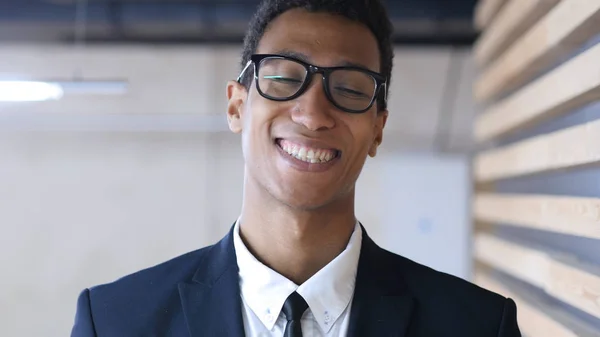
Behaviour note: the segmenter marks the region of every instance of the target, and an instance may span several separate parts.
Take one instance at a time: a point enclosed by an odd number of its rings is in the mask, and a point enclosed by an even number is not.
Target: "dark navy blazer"
[[[241,301],[238,279],[238,270],[231,232],[215,245],[194,251],[148,269],[143,270],[110,283],[84,290],[79,297],[72,337],[131,337],[172,336],[198,337],[203,336],[244,336]],[[357,337],[371,336],[378,337],[521,337],[517,324],[515,302],[478,287],[458,278],[439,272],[379,248],[364,231],[348,336]]]

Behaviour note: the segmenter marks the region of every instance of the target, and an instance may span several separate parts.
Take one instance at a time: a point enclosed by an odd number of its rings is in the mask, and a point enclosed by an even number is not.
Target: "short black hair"
[[[363,24],[369,28],[377,40],[380,54],[380,72],[387,80],[386,96],[389,92],[394,53],[392,43],[393,27],[386,10],[380,0],[263,0],[250,22],[244,41],[241,62],[242,70],[246,65],[252,54],[256,52],[257,47],[269,24],[278,16],[291,9],[300,8],[312,12],[322,12],[342,16],[350,20]],[[380,94],[377,102],[379,111],[385,109],[387,104]],[[251,76],[245,74],[242,78],[242,84],[249,88],[251,83]]]

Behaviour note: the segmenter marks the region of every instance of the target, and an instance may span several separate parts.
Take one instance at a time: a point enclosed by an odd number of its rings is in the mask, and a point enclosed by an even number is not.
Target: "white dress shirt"
[[[283,304],[290,294],[296,291],[305,299],[309,307],[300,320],[304,337],[333,336],[346,336],[349,324],[351,301],[353,297],[362,239],[362,231],[360,226],[357,222],[346,249],[333,260],[300,286],[258,261],[249,251],[241,239],[239,232],[239,220],[234,229],[234,244],[239,270],[243,322],[246,336],[259,337],[274,336],[279,337],[283,335],[287,321],[282,311]]]

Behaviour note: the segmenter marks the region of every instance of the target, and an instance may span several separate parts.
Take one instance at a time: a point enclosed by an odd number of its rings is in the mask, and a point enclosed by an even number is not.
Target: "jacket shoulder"
[[[397,262],[403,266],[403,269],[408,271],[405,276],[410,289],[418,292],[425,291],[439,293],[443,293],[445,297],[458,297],[468,299],[472,298],[484,303],[497,304],[503,305],[506,298],[498,294],[485,289],[478,286],[469,281],[453,275],[439,271],[399,255],[393,254]]]
[[[208,246],[197,250],[189,252],[153,266],[143,269],[122,277],[112,282],[98,285],[89,288],[92,295],[107,292],[123,290],[132,290],[138,288],[154,288],[177,283],[191,278],[196,271],[204,256],[213,246]]]
[[[214,246],[210,246],[184,254],[149,268],[144,269],[118,279],[112,282],[91,287],[88,292],[91,317],[99,335],[121,335],[126,334],[130,331],[144,331],[144,329],[156,330],[168,325],[164,321],[170,321],[181,315],[176,309],[180,307],[180,297],[178,287],[180,282],[191,280],[196,270],[202,267],[203,259]],[[155,323],[155,327],[147,326]],[[147,322],[155,322],[151,324]]]
[[[420,327],[427,330],[434,335],[442,333],[444,331],[432,331],[440,327],[449,328],[454,327],[465,332],[464,336],[476,335],[481,336],[497,336],[500,325],[506,315],[505,311],[514,306],[514,302],[498,294],[480,287],[468,281],[446,273],[441,272],[401,256],[386,251],[386,260],[403,273],[403,277],[410,292],[415,298],[417,309],[415,316],[415,328]],[[430,322],[436,322],[434,327]]]

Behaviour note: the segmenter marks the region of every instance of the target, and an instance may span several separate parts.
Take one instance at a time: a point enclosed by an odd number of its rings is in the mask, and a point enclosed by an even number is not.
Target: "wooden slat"
[[[592,0],[570,0],[561,2],[556,6],[524,35],[518,40],[489,67],[475,83],[475,97],[478,102],[485,102],[502,93],[526,82],[542,70],[555,63],[568,54],[573,52],[587,40],[600,33],[600,1]]]
[[[579,55],[553,71],[525,87],[515,94],[492,106],[477,118],[475,124],[475,138],[479,141],[485,141],[528,126],[548,118],[553,117],[594,101],[600,98],[600,47],[600,43],[594,47]]]
[[[550,273],[545,290],[551,295],[600,319],[600,274],[595,274],[575,268],[571,265],[557,261],[553,261],[550,266]]]
[[[522,335],[530,337],[571,337],[575,336],[584,337],[596,337],[600,336],[600,332],[594,332],[594,328],[574,317],[568,313],[557,308],[553,307],[544,301],[529,294],[525,291],[519,290],[514,286],[510,287],[506,286],[502,281],[493,277],[488,273],[481,270],[476,270],[474,278],[474,282],[478,285],[484,288],[510,298],[514,300],[517,306],[517,319]]]
[[[488,193],[480,193],[475,196],[473,208],[474,215],[477,221],[499,223],[526,227],[596,239],[600,239],[600,199],[592,198],[566,197],[542,195],[497,194]]]
[[[477,156],[474,163],[474,171],[475,179],[482,182],[523,175],[537,173],[559,169],[571,168],[600,162],[600,121],[594,121],[546,135],[539,136],[501,148],[487,151]]]
[[[480,0],[477,5],[475,9],[475,26],[480,29],[482,29],[488,25],[492,21],[494,17],[502,7],[506,0]]]
[[[550,259],[547,254],[531,248],[527,248],[495,237],[486,233],[478,233],[475,238],[474,247],[475,257],[480,261],[515,277],[523,280],[540,288],[544,288],[549,275]]]
[[[531,337],[575,337],[580,336],[571,328],[558,322],[535,306],[529,303],[520,296],[489,276],[477,271],[474,280],[476,284],[484,288],[510,298],[514,300],[517,306],[517,320],[522,334]]]
[[[600,273],[591,273],[592,267],[585,266],[574,260],[567,263],[552,257],[547,253],[513,243],[486,233],[478,233],[475,239],[475,256],[480,261],[512,276],[532,284],[537,287],[544,290],[550,295],[594,316],[600,319]]]
[[[509,0],[502,8],[495,19],[484,32],[474,47],[474,53],[475,59],[480,66],[488,64],[497,54],[505,49],[511,43],[537,22],[540,18],[547,14],[560,0],[530,0],[526,1],[520,0]]]

